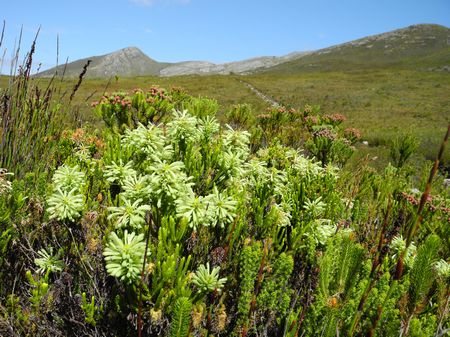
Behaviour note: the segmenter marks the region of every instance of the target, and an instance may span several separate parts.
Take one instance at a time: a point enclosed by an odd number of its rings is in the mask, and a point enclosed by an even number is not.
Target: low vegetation
[[[54,80],[31,79],[27,65],[0,92],[2,170],[0,176],[0,335],[5,336],[379,336],[449,336],[450,299],[450,196],[443,182],[446,173],[438,165],[445,152],[445,140],[433,150],[440,153],[435,163],[413,161],[419,145],[418,134],[392,139],[386,159],[375,168],[368,158],[348,166],[364,136],[347,118],[336,109],[325,104],[311,106],[300,100],[289,105],[290,90],[282,100],[274,91],[292,84],[292,78],[274,78],[270,89],[268,77],[249,77],[245,80],[285,105],[262,110],[253,106],[254,94],[233,77],[159,79],[188,83],[190,93],[176,86],[166,89],[149,85],[149,78],[117,80],[105,94],[99,81],[68,83],[53,87]],[[450,124],[431,118],[429,124],[449,125],[434,137],[449,137]],[[204,98],[214,88],[221,88],[229,97],[216,92]],[[139,82],[146,89],[123,88]],[[340,78],[360,75],[328,74]],[[237,87],[239,100],[231,100]],[[122,91],[113,91],[123,84]]]

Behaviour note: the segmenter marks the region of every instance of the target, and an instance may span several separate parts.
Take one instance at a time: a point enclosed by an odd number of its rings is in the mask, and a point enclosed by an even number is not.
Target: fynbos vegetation
[[[31,96],[25,85],[31,79],[24,73],[13,79],[13,86],[1,96],[6,104],[1,118],[2,154],[3,169],[0,173],[0,335],[7,336],[421,336],[445,336],[449,334],[450,256],[450,200],[437,164],[417,172],[408,163],[417,146],[415,138],[397,139],[392,146],[392,163],[377,172],[364,160],[350,173],[344,168],[362,134],[356,128],[343,128],[344,115],[326,113],[313,105],[300,109],[272,108],[258,115],[247,105],[235,105],[226,113],[227,123],[220,124],[216,118],[219,106],[216,100],[192,97],[179,89],[164,90],[159,87],[104,95],[92,108],[107,126],[101,131],[80,128],[69,130],[45,129],[41,121],[55,122],[52,96]],[[18,103],[31,121],[32,129],[19,113]],[[39,145],[30,151],[30,140]],[[445,149],[444,140],[438,159]]]

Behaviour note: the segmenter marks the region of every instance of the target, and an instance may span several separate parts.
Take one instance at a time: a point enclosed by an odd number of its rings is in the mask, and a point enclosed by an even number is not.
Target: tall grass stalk
[[[66,110],[70,105],[62,103],[62,97],[57,97],[59,92],[55,82],[56,74],[48,80],[42,81],[31,75],[33,60],[39,31],[38,29],[31,46],[20,66],[19,61],[22,35],[21,31],[11,64],[10,75],[7,87],[0,90],[0,167],[5,168],[20,178],[25,173],[31,171],[38,173],[47,170],[50,164],[54,164],[55,157],[53,156],[57,139],[63,123],[63,106]],[[81,75],[79,81],[72,91],[71,100],[81,83],[82,77]],[[2,45],[5,27],[4,23],[0,43]]]
[[[436,174],[446,146],[449,137],[450,131],[450,124],[448,124],[447,131],[441,144],[439,152],[437,157],[431,170],[426,186],[425,190],[422,195],[420,201],[418,209],[417,214],[413,223],[409,228],[406,240],[406,247],[399,256],[396,268],[395,276],[395,280],[399,280],[403,275],[404,261],[405,252],[406,252],[410,245],[413,237],[417,231],[423,219],[422,211],[430,194],[432,182]]]

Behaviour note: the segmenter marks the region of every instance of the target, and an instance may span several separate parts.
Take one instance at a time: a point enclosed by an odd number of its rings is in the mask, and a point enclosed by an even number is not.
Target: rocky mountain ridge
[[[396,62],[409,62],[427,58],[431,66],[445,67],[450,64],[450,29],[443,26],[427,24],[422,24],[408,27],[359,39],[345,43],[314,51],[304,52],[294,52],[280,57],[272,56],[258,57],[240,61],[217,64],[206,61],[188,61],[175,63],[161,62],[152,59],[135,47],[128,47],[109,54],[82,59],[41,72],[36,76],[49,77],[56,73],[71,77],[77,77],[89,58],[92,62],[87,71],[87,77],[109,77],[117,75],[126,77],[141,76],[165,76],[227,74],[246,74],[258,72],[278,72],[283,73],[310,70],[330,70],[343,68],[362,67],[369,65],[387,65]]]

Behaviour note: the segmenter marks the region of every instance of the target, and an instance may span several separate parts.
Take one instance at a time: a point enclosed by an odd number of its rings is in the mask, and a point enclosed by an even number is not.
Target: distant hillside
[[[431,67],[444,68],[450,66],[450,29],[441,25],[422,24],[415,25],[385,33],[367,37],[327,48],[315,51],[294,60],[283,63],[270,68],[267,72],[282,73],[323,70],[349,70],[382,67],[397,66],[410,68],[421,67]]]
[[[264,70],[279,64],[285,63],[286,62],[308,54],[308,52],[295,52],[284,56],[278,57],[272,56],[258,57],[245,60],[220,64],[215,64],[210,62],[200,61],[191,61],[176,63],[161,70],[160,75],[163,76],[189,75],[196,74],[224,74],[224,75],[233,73],[238,74],[244,74],[251,73],[257,70]]]
[[[115,75],[128,77],[146,75],[159,75],[160,70],[168,66],[170,63],[161,63],[154,60],[145,55],[142,51],[135,47],[128,47],[109,54],[99,56],[95,56],[79,60],[44,71],[38,74],[38,76],[46,77],[53,76],[56,70],[60,76],[64,71],[64,75],[68,77],[75,77],[79,75],[89,58],[92,62],[88,68],[86,77],[110,77]]]
[[[444,26],[429,24],[421,24],[381,34],[370,36],[342,44],[311,52],[295,52],[279,57],[268,56],[249,59],[241,61],[218,64],[205,61],[189,61],[174,63],[158,62],[150,58],[137,48],[133,47],[125,48],[109,54],[87,58],[41,72],[38,76],[53,76],[56,69],[60,75],[66,66],[65,77],[75,77],[79,75],[88,59],[93,60],[87,71],[87,77],[110,77],[115,75],[127,77],[138,76],[164,76],[222,74],[247,74],[261,72],[282,74],[308,71],[353,70],[394,66],[406,68],[421,68],[437,70],[450,70],[450,29]]]

